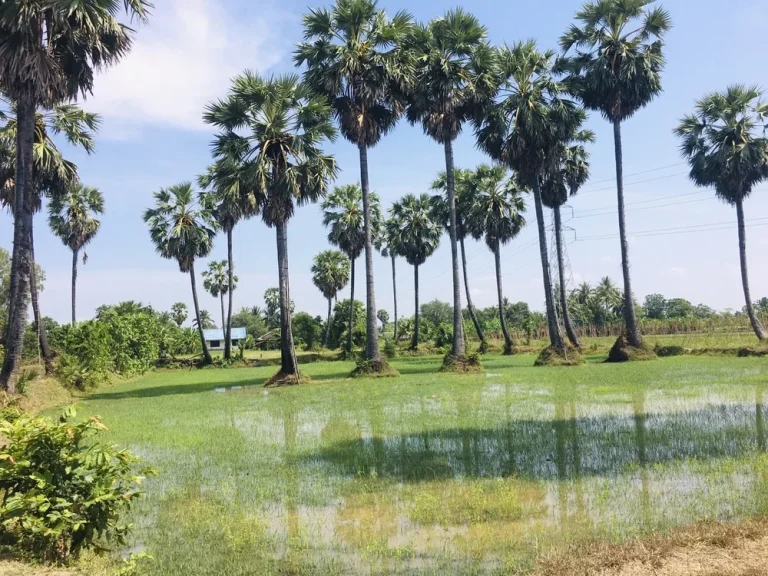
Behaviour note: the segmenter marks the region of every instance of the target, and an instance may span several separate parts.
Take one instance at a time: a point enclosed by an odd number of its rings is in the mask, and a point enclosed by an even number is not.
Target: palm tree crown
[[[328,241],[337,246],[352,260],[357,259],[363,251],[365,244],[365,236],[362,191],[360,185],[343,185],[335,188],[322,203],[324,225],[329,228]],[[382,217],[378,195],[370,194],[371,226],[374,238],[378,237]]]
[[[457,227],[457,240],[465,239],[468,234],[466,220],[470,212],[473,199],[472,195],[471,182],[474,172],[470,170],[457,168],[454,172],[456,217]],[[444,196],[432,196],[436,211],[442,224],[447,231],[450,226],[450,217],[447,197],[448,193],[447,184],[447,175],[445,171],[441,171],[431,185],[431,189],[442,192]]]
[[[508,178],[505,167],[481,165],[477,169],[470,183],[473,200],[468,219],[468,230],[476,240],[483,238],[490,250],[496,250],[499,245],[505,244],[518,235],[526,223],[524,216],[525,206],[522,191],[513,178]]]
[[[209,208],[222,229],[227,230],[234,228],[237,223],[258,213],[259,207],[257,195],[248,180],[247,166],[240,162],[238,157],[226,156],[219,159],[207,169],[206,173],[198,177],[198,184],[204,190],[200,197],[201,203]]]
[[[567,202],[569,196],[574,196],[583,185],[588,181],[590,176],[589,155],[582,143],[594,142],[595,137],[593,131],[583,130],[576,133],[571,141],[560,145],[555,151],[555,155],[542,181],[541,187],[543,204],[550,208],[560,207]]]
[[[57,195],[52,198],[49,205],[49,224],[55,235],[59,237],[65,245],[76,253],[90,243],[100,229],[101,222],[94,216],[104,214],[104,197],[98,189],[78,183],[70,187],[64,195]],[[85,253],[82,260],[87,261]]]
[[[228,273],[228,263],[225,259],[221,261],[213,261],[209,263],[209,269],[202,273],[204,281],[204,289],[214,297],[227,294],[229,290]],[[233,278],[235,285],[239,279],[235,275]]]
[[[442,228],[436,216],[433,204],[429,195],[425,193],[418,196],[408,194],[390,208],[391,217],[388,221],[388,230],[394,242],[391,247],[397,255],[404,257],[409,264],[418,266],[422,264],[435,252],[439,245]]]
[[[314,284],[321,292],[326,299],[332,299],[346,286],[349,281],[349,260],[345,254],[339,251],[333,250],[327,250],[318,254],[314,259],[311,270]]]

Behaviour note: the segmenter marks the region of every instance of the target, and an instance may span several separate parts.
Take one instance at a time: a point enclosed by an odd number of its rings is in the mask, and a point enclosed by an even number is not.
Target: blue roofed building
[[[225,346],[225,337],[224,330],[220,329],[206,329],[202,332],[210,350],[224,350]],[[238,328],[232,327],[231,332],[232,346],[237,347],[240,342],[246,340],[246,327]]]

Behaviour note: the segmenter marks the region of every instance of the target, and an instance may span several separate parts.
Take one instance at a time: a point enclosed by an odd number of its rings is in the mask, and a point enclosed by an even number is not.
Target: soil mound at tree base
[[[376,361],[372,361],[365,359],[358,359],[356,366],[350,375],[351,378],[375,378],[396,377],[400,375],[398,371],[393,368],[383,359]]]
[[[311,379],[309,376],[301,374],[289,374],[279,371],[266,382],[265,387],[278,387],[291,386],[310,383]]]
[[[463,358],[457,357],[449,353],[444,357],[443,364],[438,372],[463,374],[483,373],[484,369],[477,354],[470,355]]]
[[[610,351],[606,362],[613,363],[617,363],[633,361],[643,361],[656,359],[657,355],[651,347],[645,344],[640,347],[632,346],[626,336],[622,335],[617,340]]]
[[[534,364],[535,367],[544,366],[575,366],[587,363],[586,362],[579,350],[567,343],[563,348],[558,348],[551,346],[547,347],[541,351]]]

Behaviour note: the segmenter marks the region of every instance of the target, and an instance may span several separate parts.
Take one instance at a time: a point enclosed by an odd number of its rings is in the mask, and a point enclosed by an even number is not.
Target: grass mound
[[[670,357],[691,354],[691,350],[682,346],[678,346],[674,345],[670,346],[662,346],[657,344],[654,348],[655,354],[660,357]]]
[[[740,348],[737,353],[738,357],[763,357],[768,356],[768,346],[762,345],[757,346]]]
[[[290,374],[280,371],[274,375],[265,383],[265,387],[278,387],[291,386],[309,383],[311,380],[309,376],[301,374]]]
[[[586,362],[579,350],[573,347],[569,344],[565,344],[563,348],[558,348],[550,346],[543,349],[535,361],[534,366],[574,366],[587,363]]]
[[[396,377],[400,375],[398,371],[393,368],[383,359],[377,361],[373,361],[363,358],[357,360],[355,368],[350,375],[351,378],[373,378]]]
[[[483,367],[480,361],[478,354],[469,355],[464,358],[460,358],[450,353],[447,353],[444,358],[443,363],[439,371],[442,372],[462,374],[480,373],[484,371]]]
[[[609,352],[606,362],[613,363],[618,363],[632,361],[641,361],[656,359],[656,354],[652,348],[645,343],[640,347],[632,346],[625,335],[620,335]]]

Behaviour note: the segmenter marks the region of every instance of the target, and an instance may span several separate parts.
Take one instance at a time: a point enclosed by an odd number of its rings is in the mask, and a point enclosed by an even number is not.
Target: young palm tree
[[[202,273],[204,281],[204,289],[214,297],[220,299],[222,324],[222,328],[228,332],[225,335],[225,339],[231,335],[227,326],[227,316],[225,315],[224,296],[237,287],[238,277],[234,275],[229,267],[228,260],[210,262],[208,270]]]
[[[471,298],[471,294],[468,282],[468,277],[465,244],[465,239],[467,235],[466,220],[471,210],[473,200],[470,182],[474,172],[468,170],[454,169],[455,193],[455,206],[457,231],[457,238],[461,252],[462,270],[468,311],[480,341],[480,351],[484,353],[487,349],[487,343],[482,326],[479,321]],[[431,188],[443,192],[443,196],[434,196],[433,200],[445,229],[450,230],[450,218],[446,172],[442,171],[438,175],[437,179],[433,182]]]
[[[338,292],[344,288],[349,281],[350,273],[350,262],[347,256],[342,252],[334,250],[327,250],[318,254],[315,258],[311,269],[313,276],[313,282],[326,298],[328,302],[326,329],[323,339],[323,346],[327,346],[331,323],[332,305],[332,300],[337,297]]]
[[[610,278],[607,276],[602,278],[595,288],[593,296],[594,302],[600,306],[605,316],[609,316],[615,311],[621,309],[623,302],[623,295]]]
[[[200,330],[215,329],[216,325],[212,318],[211,313],[207,310],[201,310],[200,313],[199,322],[197,319],[193,320],[194,327],[200,329]]]
[[[503,335],[505,340],[504,355],[513,354],[514,343],[507,328],[502,283],[500,248],[518,235],[527,222],[522,214],[525,210],[525,203],[522,196],[522,191],[513,178],[507,177],[507,170],[502,166],[481,165],[476,170],[471,181],[473,202],[467,220],[467,224],[469,231],[475,239],[484,238],[486,245],[494,253],[497,286],[499,317]]]
[[[714,188],[716,196],[736,208],[742,282],[746,303],[746,311],[758,340],[766,340],[768,336],[755,311],[749,288],[746,247],[746,238],[743,203],[757,184],[768,178],[768,140],[765,136],[765,128],[768,121],[768,104],[761,101],[761,91],[756,87],[734,85],[727,88],[725,92],[709,94],[697,102],[695,113],[685,117],[675,131],[682,140],[681,151],[691,165],[690,177],[697,186]]]
[[[276,229],[280,299],[281,369],[274,381],[298,380],[299,374],[292,331],[287,243],[287,224],[297,206],[313,203],[324,197],[330,182],[336,177],[337,167],[334,158],[323,153],[320,147],[323,142],[336,140],[336,131],[331,122],[331,110],[324,98],[318,96],[295,75],[265,79],[249,71],[235,78],[229,97],[208,106],[204,120],[222,130],[212,146],[217,157],[237,157],[243,164],[243,173],[253,189],[264,223]]]
[[[171,310],[172,318],[175,324],[180,328],[186,320],[188,316],[188,310],[186,304],[181,302],[177,302],[172,305]]]
[[[210,210],[197,202],[191,183],[182,183],[154,193],[156,207],[145,210],[143,220],[148,224],[151,238],[159,254],[164,258],[176,260],[181,271],[190,275],[196,322],[202,346],[204,361],[209,364],[213,361],[204,336],[197,293],[194,263],[196,258],[204,258],[212,251],[217,224]]]
[[[26,321],[26,295],[30,285],[34,185],[33,169],[34,161],[36,110],[40,107],[47,109],[91,92],[96,71],[115,63],[130,50],[132,30],[117,21],[122,7],[133,17],[144,20],[150,5],[148,0],[127,0],[123,2],[96,0],[83,0],[76,2],[51,2],[47,0],[7,0],[0,5],[0,90],[14,101],[18,120],[15,185],[17,190],[14,214],[14,245],[12,261],[13,299],[8,306],[10,310],[5,359],[0,376],[0,386],[14,392],[22,355],[23,339]]]
[[[564,97],[564,86],[555,80],[552,74],[554,52],[540,53],[534,41],[529,41],[500,49],[498,56],[499,71],[503,79],[498,102],[492,105],[478,124],[476,131],[479,146],[497,161],[513,169],[522,185],[533,190],[537,221],[548,325],[552,348],[562,352],[564,348],[554,303],[540,186],[541,181],[561,145],[571,139],[576,127],[580,126],[586,114],[572,102]]]
[[[225,332],[225,341],[224,358],[230,361],[232,352],[231,323],[233,308],[233,296],[236,280],[234,273],[233,244],[233,231],[238,222],[258,213],[258,203],[252,187],[247,180],[248,175],[244,170],[242,159],[237,155],[231,154],[220,159],[210,166],[205,174],[199,177],[198,184],[207,191],[201,193],[201,203],[208,205],[212,211],[217,222],[227,236],[228,297],[227,319],[222,325]]]
[[[420,322],[419,324],[419,268],[438,248],[442,229],[431,198],[427,193],[419,196],[408,194],[390,208],[390,223],[398,228],[394,243],[391,247],[397,254],[405,258],[414,268],[415,316],[413,337],[411,346],[415,351],[418,347]]]
[[[594,133],[585,129],[574,135],[574,140],[560,147],[555,156],[553,164],[549,169],[543,179],[541,189],[542,203],[553,210],[556,248],[558,263],[558,273],[559,283],[557,292],[559,297],[560,308],[566,333],[572,345],[578,348],[582,347],[570,316],[566,288],[562,233],[561,206],[567,202],[569,196],[574,196],[589,178],[589,155],[579,142],[594,142]]]
[[[474,16],[456,8],[425,26],[415,27],[407,41],[416,63],[413,85],[406,114],[412,124],[420,123],[426,134],[444,147],[446,167],[446,184],[452,264],[453,300],[453,338],[452,355],[458,358],[466,357],[463,327],[458,255],[453,146],[453,142],[461,132],[464,123],[490,102],[496,83],[493,62],[493,51],[486,39],[487,31]]]
[[[99,231],[102,222],[95,217],[104,213],[104,197],[98,189],[86,186],[80,183],[71,185],[64,196],[55,195],[51,200],[48,207],[49,213],[49,224],[53,232],[72,252],[71,307],[73,326],[76,322],[76,299],[77,267],[79,254],[93,239]],[[87,253],[83,251],[83,264],[87,263]]]
[[[402,113],[402,97],[411,79],[411,68],[407,53],[400,49],[401,41],[412,25],[410,15],[400,11],[390,20],[383,10],[378,9],[376,0],[337,0],[332,9],[312,10],[303,17],[305,42],[298,44],[294,60],[297,65],[306,64],[305,80],[317,93],[325,95],[329,101],[344,137],[358,147],[359,152],[364,220],[364,245],[366,261],[366,356],[375,369],[385,369],[379,351],[373,265],[373,240],[376,236],[372,226],[372,201],[370,193],[368,166],[368,149],[376,145],[382,137],[393,129]]]
[[[388,219],[381,223],[380,232],[374,240],[376,248],[382,256],[391,260],[393,289],[394,327],[393,339],[397,343],[399,331],[398,332],[399,324],[397,306],[396,260],[397,253],[394,248],[399,231],[397,224],[392,219]]]
[[[599,111],[613,126],[614,135],[618,209],[624,288],[624,315],[627,331],[627,339],[630,346],[642,347],[642,339],[637,320],[632,296],[624,203],[623,160],[621,124],[654,99],[661,91],[661,75],[665,62],[662,51],[664,34],[672,27],[669,15],[662,7],[650,8],[655,0],[598,0],[586,3],[576,16],[581,26],[573,24],[560,40],[560,44],[565,53],[575,48],[575,55],[566,63],[571,72],[566,81],[575,95],[580,98],[586,108]]]

